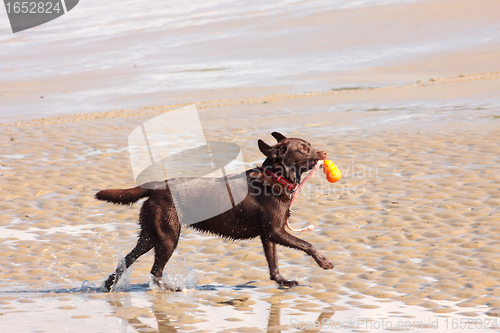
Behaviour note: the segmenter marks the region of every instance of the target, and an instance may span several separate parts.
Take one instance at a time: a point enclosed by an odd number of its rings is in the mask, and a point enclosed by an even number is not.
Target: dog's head
[[[299,183],[302,173],[311,170],[319,160],[325,160],[327,157],[327,153],[313,148],[310,143],[302,139],[294,138],[287,138],[283,135],[274,131],[271,135],[278,141],[275,145],[271,146],[259,139],[258,144],[260,151],[267,157],[262,166],[263,167],[270,167],[272,171],[281,175],[294,183]]]

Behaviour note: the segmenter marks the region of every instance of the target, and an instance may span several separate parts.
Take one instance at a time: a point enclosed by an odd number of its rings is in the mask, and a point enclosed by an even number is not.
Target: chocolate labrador
[[[334,265],[311,244],[290,234],[285,228],[285,224],[290,215],[289,205],[294,189],[300,182],[302,173],[311,170],[319,160],[326,160],[327,152],[314,149],[309,142],[296,138],[288,138],[274,131],[271,135],[277,140],[277,144],[271,146],[258,139],[258,148],[267,157],[261,166],[248,170],[243,175],[248,185],[248,194],[236,206],[220,214],[188,226],[196,230],[235,240],[261,238],[270,273],[270,279],[283,286],[297,286],[299,281],[287,280],[279,273],[276,249],[277,244],[301,250],[314,258],[318,265],[324,269],[332,269]],[[118,204],[129,205],[147,196],[140,211],[139,220],[141,229],[136,246],[110,276],[103,282],[103,289],[111,291],[125,269],[134,263],[138,258],[152,249],[155,253],[153,266],[151,272],[154,281],[162,288],[166,288],[162,280],[163,269],[177,246],[181,228],[179,217],[182,212],[176,211],[169,185],[175,184],[176,179],[170,179],[156,188],[153,184],[126,189],[109,189],[100,191],[94,195],[96,199]],[[217,194],[213,190],[212,182],[203,180],[208,178],[202,178],[196,184],[184,186],[182,190],[187,198],[199,195],[212,197]]]

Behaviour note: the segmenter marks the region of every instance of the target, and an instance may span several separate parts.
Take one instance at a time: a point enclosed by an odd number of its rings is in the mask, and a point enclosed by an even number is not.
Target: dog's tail
[[[142,198],[149,196],[152,190],[138,186],[137,187],[126,189],[108,189],[99,191],[95,194],[95,198],[99,200],[106,201],[112,203],[124,205],[129,205],[137,201]]]

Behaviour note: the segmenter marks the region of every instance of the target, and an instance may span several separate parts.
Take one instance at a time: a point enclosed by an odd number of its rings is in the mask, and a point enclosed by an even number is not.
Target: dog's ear
[[[270,156],[273,149],[273,148],[263,141],[259,139],[258,142],[258,146],[260,151],[266,156]]]
[[[285,144],[281,145],[280,145],[278,149],[278,155],[280,158],[284,158],[287,152],[287,147],[288,149],[287,145],[283,145]]]
[[[276,142],[280,142],[286,139],[286,137],[280,133],[278,132],[272,132],[271,135],[278,141]]]

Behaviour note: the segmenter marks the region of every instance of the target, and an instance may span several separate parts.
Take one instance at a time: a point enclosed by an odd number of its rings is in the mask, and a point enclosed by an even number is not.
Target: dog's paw
[[[334,267],[334,265],[325,257],[321,255],[316,258],[316,260],[317,262],[320,267],[326,270],[333,269]]]
[[[294,280],[287,280],[283,278],[280,278],[275,280],[275,282],[279,284],[281,286],[287,287],[291,287],[299,285],[299,282]]]
[[[170,285],[170,286],[165,283],[162,278],[158,278],[152,275],[151,276],[152,280],[150,284],[150,287],[155,290],[163,292],[178,292],[184,290],[180,287],[178,287]]]
[[[291,287],[299,285],[299,282],[295,280],[286,280],[281,284],[282,286]]]
[[[334,267],[334,266],[331,262],[327,261],[325,266],[321,266],[322,268],[327,270],[335,268]]]
[[[108,276],[108,278],[102,283],[101,287],[101,291],[104,292],[111,292],[114,285],[116,281],[115,277],[115,273],[113,273]]]

